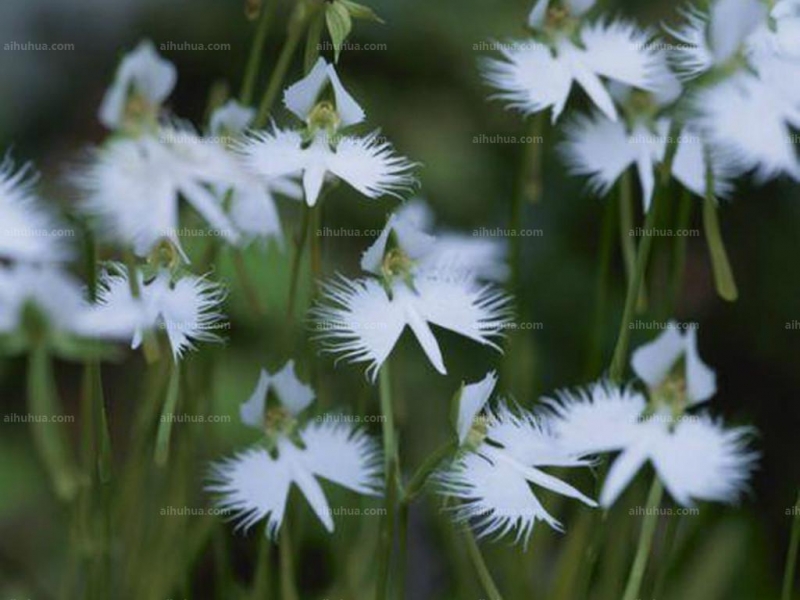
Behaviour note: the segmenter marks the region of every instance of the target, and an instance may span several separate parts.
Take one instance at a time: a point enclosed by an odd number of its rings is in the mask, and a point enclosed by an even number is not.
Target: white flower
[[[746,448],[750,429],[743,427],[727,429],[707,415],[685,416],[675,421],[667,410],[649,414],[645,397],[629,389],[621,390],[608,384],[596,384],[586,392],[577,395],[568,393],[562,394],[559,401],[548,402],[555,415],[553,430],[565,448],[577,454],[620,452],[610,468],[601,493],[600,504],[606,508],[612,506],[647,460],[652,463],[658,476],[675,501],[684,506],[692,506],[695,500],[734,502],[745,487],[757,456]]]
[[[602,78],[622,83],[639,89],[654,90],[659,86],[663,70],[663,55],[651,41],[652,32],[639,30],[634,24],[624,21],[586,23],[578,32],[578,45],[565,35],[557,34],[552,47],[531,39],[507,44],[501,49],[502,59],[489,59],[484,62],[484,76],[489,85],[499,90],[495,97],[507,101],[510,106],[526,114],[536,113],[552,107],[552,121],[556,121],[566,105],[574,82],[580,85],[598,108],[612,120],[617,120],[617,110]]]
[[[212,135],[217,135],[221,136],[230,135],[239,135],[245,132],[252,122],[256,115],[256,111],[251,107],[241,105],[236,100],[230,99],[223,105],[215,110],[210,117],[209,128]]]
[[[222,287],[203,277],[185,275],[174,281],[170,273],[164,269],[148,280],[139,272],[139,297],[134,297],[131,290],[127,269],[119,265],[113,265],[101,275],[97,303],[81,318],[81,326],[93,331],[101,331],[109,337],[130,338],[132,348],[137,348],[142,343],[144,332],[160,329],[165,331],[176,362],[187,350],[194,349],[194,342],[214,342],[220,339],[215,330],[220,328],[223,317],[220,306],[225,296]]]
[[[512,411],[505,403],[481,417],[477,415],[486,403],[496,382],[496,376],[491,372],[483,381],[463,387],[459,404],[458,427],[459,439],[462,443],[462,451],[452,464],[446,466],[433,476],[442,494],[460,499],[460,504],[454,508],[456,521],[470,522],[480,536],[499,538],[515,531],[515,542],[528,541],[537,520],[543,520],[555,529],[562,531],[562,525],[547,512],[537,497],[532,486],[540,487],[565,496],[579,500],[590,506],[596,506],[595,502],[574,488],[542,470],[547,467],[577,467],[592,464],[578,456],[563,452],[561,444],[552,434],[547,423],[524,411]]]
[[[34,262],[59,262],[67,260],[72,253],[62,238],[53,235],[60,232],[68,236],[71,232],[66,228],[61,228],[49,212],[43,208],[31,190],[33,181],[29,177],[30,169],[26,166],[15,172],[13,162],[8,158],[0,162],[0,258],[8,260]]]
[[[570,119],[564,127],[566,139],[560,146],[561,153],[571,173],[575,175],[588,176],[590,188],[604,197],[625,171],[632,167],[636,168],[642,190],[642,196],[645,212],[649,209],[655,187],[655,169],[665,158],[671,126],[669,119],[663,118],[656,121],[654,131],[645,123],[638,123],[631,129],[623,121],[612,121],[600,113],[596,113],[592,116],[578,115]],[[679,134],[678,145],[672,167],[672,174],[682,185],[698,196],[705,197],[707,162],[703,144],[698,132],[688,126]],[[732,190],[730,179],[734,174],[724,161],[714,162],[714,179],[716,195],[723,197],[729,195]]]
[[[319,338],[327,341],[325,349],[353,362],[366,362],[373,381],[377,376],[379,368],[388,357],[406,326],[412,330],[435,369],[442,374],[447,374],[439,345],[431,329],[431,325],[442,327],[500,351],[493,341],[510,322],[509,297],[489,286],[480,285],[470,279],[458,278],[453,279],[432,277],[423,273],[414,278],[414,290],[405,281],[395,280],[391,286],[391,297],[378,279],[368,278],[352,280],[342,277],[324,285],[322,303],[311,310],[320,333]]]
[[[118,69],[113,83],[104,96],[99,112],[99,119],[109,129],[117,129],[123,125],[128,104],[143,104],[134,108],[139,112],[147,112],[156,114],[161,104],[171,93],[177,80],[177,71],[172,63],[160,57],[151,41],[145,39],[131,52],[124,57]]]
[[[206,489],[221,495],[217,502],[219,507],[233,512],[241,527],[246,530],[262,519],[266,519],[265,534],[274,540],[282,523],[290,490],[293,484],[297,486],[327,530],[334,531],[332,512],[317,478],[325,479],[361,494],[380,495],[382,459],[377,444],[364,432],[336,419],[336,415],[324,415],[298,428],[294,419],[313,399],[313,392],[296,378],[291,360],[282,371],[272,377],[263,371],[254,394],[242,408],[242,417],[247,424],[265,426],[265,420],[276,427],[273,452],[258,443],[232,458],[213,464],[211,476],[212,482]],[[272,387],[288,417],[278,408],[267,418],[267,391]]]
[[[273,375],[262,369],[257,385],[250,399],[240,407],[240,414],[242,422],[252,427],[263,428],[268,394],[271,390],[281,404],[291,415],[296,416],[308,407],[315,399],[314,391],[309,385],[302,383],[296,375],[294,361],[290,359],[282,369]]]
[[[654,340],[637,348],[632,355],[631,364],[635,373],[651,389],[656,389],[666,380],[676,366],[681,365],[686,386],[687,399],[691,405],[709,400],[716,392],[716,374],[700,358],[697,345],[697,333],[695,328],[690,328],[684,332],[680,330],[679,325],[671,320],[664,331]]]
[[[218,234],[232,243],[238,242],[240,235],[224,211],[221,200],[210,186],[229,188],[247,180],[233,156],[216,143],[208,143],[187,128],[163,128],[156,137],[144,136],[136,139],[124,138],[114,140],[95,152],[95,160],[75,178],[86,195],[83,209],[101,219],[102,231],[107,238],[130,247],[141,256],[145,256],[164,237],[179,247],[179,197],[184,197]]]
[[[480,280],[502,282],[508,279],[510,272],[507,262],[508,244],[502,239],[475,236],[451,230],[435,229],[433,210],[421,199],[415,199],[404,204],[394,213],[399,220],[411,224],[419,230],[429,232],[435,237],[435,242],[420,259],[420,268],[435,271],[462,273],[473,276]]]
[[[266,180],[287,176],[301,177],[307,205],[315,206],[326,177],[332,175],[346,182],[364,195],[372,199],[388,194],[397,196],[415,183],[410,171],[414,165],[405,158],[395,154],[392,146],[375,131],[365,136],[345,135],[339,130],[361,122],[364,118],[364,112],[342,86],[332,66],[320,59],[309,75],[286,90],[284,100],[287,108],[306,123],[306,130],[280,129],[274,123],[270,131],[257,132],[241,147],[247,166]],[[317,102],[327,83],[332,84],[335,100],[335,108],[325,102]]]
[[[11,333],[18,330],[23,324],[23,314],[26,306],[32,305],[46,321],[48,326],[53,329],[93,337],[105,337],[101,331],[81,326],[80,318],[86,307],[82,285],[66,272],[52,265],[35,265],[19,263],[9,266],[0,265],[0,333]]]
[[[528,17],[528,26],[533,29],[538,30],[544,30],[548,11],[553,0],[537,0]],[[569,16],[581,17],[591,9],[596,4],[596,0],[564,0],[561,4],[568,12]]]

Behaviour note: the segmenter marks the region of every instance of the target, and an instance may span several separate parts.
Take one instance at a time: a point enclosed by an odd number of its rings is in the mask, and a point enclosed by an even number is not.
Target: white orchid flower
[[[577,455],[563,453],[561,444],[552,434],[547,423],[520,409],[513,411],[505,403],[479,417],[496,384],[496,374],[490,372],[482,381],[464,386],[460,397],[457,427],[462,450],[455,460],[434,475],[441,493],[458,499],[461,503],[453,509],[456,521],[470,523],[481,537],[486,536],[497,538],[513,533],[515,543],[521,541],[527,544],[536,521],[543,520],[554,529],[562,531],[562,526],[542,505],[534,490],[538,487],[578,500],[594,508],[597,504],[578,490],[541,469],[549,467],[580,467],[592,464]]]
[[[44,208],[33,192],[32,187],[35,177],[31,175],[31,170],[27,165],[16,171],[9,157],[0,162],[0,258],[14,261],[37,262],[62,262],[68,260],[72,253],[64,238],[69,237],[72,233],[68,228],[61,226],[49,211]]]
[[[131,290],[128,271],[120,265],[113,265],[101,274],[97,302],[80,320],[81,326],[91,331],[100,331],[110,337],[121,339],[130,339],[131,347],[136,349],[141,345],[145,331],[165,330],[175,361],[179,360],[187,350],[194,350],[196,342],[216,342],[220,340],[217,330],[222,329],[223,315],[219,309],[225,296],[223,288],[203,277],[185,275],[174,281],[170,271],[162,270],[148,280],[139,272],[139,297],[134,297]]]
[[[552,108],[552,122],[556,121],[564,109],[574,83],[580,85],[599,109],[612,120],[617,120],[618,114],[613,99],[603,80],[615,81],[638,89],[653,90],[659,86],[659,78],[663,71],[663,54],[652,42],[653,33],[638,29],[634,24],[624,21],[610,21],[581,25],[577,34],[577,44],[568,35],[556,32],[551,46],[532,39],[507,43],[501,49],[502,59],[488,59],[483,64],[483,75],[488,84],[498,90],[495,97],[508,102],[509,106],[527,115]]]
[[[750,429],[741,427],[728,429],[707,415],[688,415],[675,420],[669,412],[648,413],[645,397],[630,389],[621,389],[601,382],[581,394],[563,393],[558,401],[548,401],[554,414],[553,431],[565,449],[578,454],[620,453],[611,466],[602,489],[600,503],[605,508],[611,507],[645,464],[651,462],[659,478],[675,501],[684,506],[692,506],[695,500],[734,502],[745,488],[757,456],[747,448]]]
[[[248,529],[262,519],[266,519],[265,534],[272,539],[276,538],[283,520],[291,486],[296,485],[328,532],[334,531],[332,512],[318,479],[324,479],[361,494],[380,496],[382,458],[377,443],[364,432],[336,419],[336,415],[324,416],[299,426],[295,417],[313,401],[313,391],[297,379],[292,360],[280,372],[274,375],[262,371],[256,390],[241,411],[243,421],[248,425],[266,427],[273,440],[272,452],[262,445],[257,444],[231,458],[214,464],[208,490],[219,495],[217,503],[220,508],[233,512],[241,528]],[[267,393],[273,389],[281,407],[267,407]]]
[[[287,88],[284,97],[285,106],[306,124],[306,130],[279,129],[274,123],[271,130],[253,133],[250,139],[241,148],[249,168],[267,180],[288,176],[302,178],[306,204],[312,206],[316,205],[326,177],[334,176],[346,182],[362,194],[372,199],[388,194],[397,196],[415,182],[409,171],[414,165],[405,158],[395,154],[392,146],[375,131],[365,136],[347,135],[340,131],[364,120],[364,112],[342,85],[333,67],[320,58],[310,73],[302,80]],[[333,89],[335,104],[319,100],[321,94],[329,83]]]
[[[682,376],[686,384],[686,394],[690,405],[708,401],[716,392],[716,373],[699,357],[696,328],[689,327],[684,333],[676,321],[670,321],[664,331],[654,340],[637,348],[632,355],[631,364],[635,373],[651,389],[655,389],[662,385],[678,364],[682,366]]]
[[[104,96],[99,112],[99,119],[106,127],[112,130],[120,128],[124,123],[127,112],[133,112],[137,117],[144,113],[155,116],[160,106],[173,90],[177,79],[177,70],[172,63],[160,57],[151,41],[145,39],[131,52],[124,57],[119,66],[113,83]]]
[[[202,139],[189,129],[168,127],[161,130],[157,137],[147,135],[135,139],[121,138],[96,151],[94,161],[76,176],[76,181],[86,195],[83,210],[100,218],[101,233],[105,238],[130,247],[140,256],[146,256],[162,239],[167,238],[180,248],[179,231],[179,198],[184,197],[219,235],[234,244],[240,242],[240,234],[224,211],[221,200],[210,186],[227,189],[251,181],[232,155],[220,145]]]

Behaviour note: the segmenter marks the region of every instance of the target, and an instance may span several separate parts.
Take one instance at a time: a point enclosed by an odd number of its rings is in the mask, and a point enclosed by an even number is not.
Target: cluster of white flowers
[[[605,20],[592,17],[595,1],[571,0],[555,3],[539,0],[529,16],[532,40],[507,44],[500,57],[485,60],[484,76],[510,106],[529,114],[552,108],[553,122],[563,113],[573,80],[582,87],[598,110],[594,114],[569,116],[560,152],[572,173],[589,177],[590,186],[604,196],[626,170],[635,166],[640,181],[644,206],[647,211],[654,192],[654,167],[670,159],[672,176],[693,193],[705,197],[710,179],[715,194],[724,198],[731,192],[733,178],[752,171],[760,182],[783,173],[800,180],[800,166],[791,130],[800,126],[800,89],[793,74],[800,64],[800,4],[795,0],[782,0],[769,7],[760,0],[715,0],[707,13],[693,7],[680,11],[687,23],[676,27],[664,27],[668,40],[625,20]]]

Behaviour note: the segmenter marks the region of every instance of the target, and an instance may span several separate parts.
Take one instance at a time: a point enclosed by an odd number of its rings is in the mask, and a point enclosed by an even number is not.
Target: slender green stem
[[[607,318],[606,311],[608,296],[609,278],[615,222],[614,213],[617,208],[614,202],[606,202],[602,222],[602,231],[599,250],[599,261],[596,286],[596,296],[594,320],[592,338],[586,363],[587,379],[594,378],[600,368],[604,326]]]
[[[658,510],[663,494],[663,487],[657,475],[649,491],[645,513],[634,560],[628,579],[622,600],[635,600],[640,597],[640,591],[651,549],[658,521]]]
[[[298,5],[290,19],[288,29],[287,38],[283,46],[261,102],[259,106],[254,125],[257,128],[263,127],[267,122],[269,115],[284,81],[292,59],[303,36],[308,20],[305,7],[301,1]]]
[[[476,574],[489,599],[490,600],[502,600],[502,597],[494,581],[482,555],[479,547],[472,531],[469,527],[464,527],[464,537],[466,544],[467,553],[476,571]]]
[[[294,559],[292,553],[291,535],[288,527],[288,523],[285,519],[281,529],[279,546],[280,562],[280,573],[281,577],[280,582],[281,600],[299,600],[299,596],[296,587],[294,572]]]
[[[269,583],[270,575],[270,564],[272,548],[272,541],[269,536],[265,533],[261,537],[257,557],[257,561],[253,583],[251,596],[252,600],[267,600],[271,596]]]
[[[320,54],[319,46],[325,23],[325,11],[321,11],[311,20],[306,41],[304,56],[304,69],[307,74],[312,69]]]
[[[318,202],[315,206],[311,208],[310,227],[310,233],[311,273],[312,280],[316,280],[320,278],[322,274],[322,265],[321,236],[317,233],[321,229],[322,217],[322,203]]]
[[[706,158],[708,165],[706,171],[706,194],[703,206],[703,219],[705,235],[709,250],[714,277],[715,285],[717,292],[722,299],[732,302],[738,298],[738,290],[722,237],[718,214],[718,206],[714,191],[714,173],[710,158],[706,152]]]
[[[674,309],[678,302],[682,292],[683,281],[685,270],[685,264],[687,248],[687,237],[683,235],[675,237],[675,244],[673,257],[672,270],[670,289],[670,297],[669,314]],[[691,193],[688,189],[684,189],[680,200],[677,225],[679,231],[685,231],[690,227],[693,205],[693,200]]]
[[[383,419],[383,445],[384,455],[386,511],[383,521],[379,543],[378,569],[375,596],[376,600],[386,600],[389,596],[389,577],[394,541],[395,515],[398,492],[398,462],[392,397],[390,367],[387,359],[380,369],[379,380],[380,403]]]
[[[800,493],[794,507],[794,511],[790,542],[786,558],[782,590],[782,600],[792,600],[793,591],[798,554],[798,549],[800,549]]]
[[[250,307],[254,312],[256,316],[263,316],[265,311],[261,304],[257,290],[249,275],[242,251],[238,248],[232,248],[232,259],[236,273],[243,290],[245,296]]]
[[[634,201],[632,191],[633,184],[630,170],[626,170],[621,177],[619,187],[620,240],[624,262],[627,281],[630,281],[634,274],[636,267],[636,259],[637,253],[634,232]],[[647,306],[646,292],[646,285],[642,283],[637,302],[637,310],[641,313]]]
[[[311,209],[304,205],[303,210],[303,217],[299,233],[296,244],[296,248],[292,263],[290,279],[289,295],[287,305],[287,315],[289,322],[292,319],[295,307],[299,278],[300,269],[305,248],[308,240],[310,224]]]
[[[269,27],[274,16],[277,5],[277,0],[263,0],[261,11],[246,68],[241,91],[240,96],[241,103],[246,106],[252,102],[256,83]]]
[[[28,409],[32,419],[31,426],[35,445],[52,481],[57,497],[68,502],[74,499],[79,489],[80,481],[72,452],[63,427],[50,355],[44,344],[37,344],[31,349],[27,373]]]
[[[458,446],[457,442],[454,440],[446,443],[438,448],[426,458],[422,464],[414,474],[405,488],[401,502],[405,505],[412,503],[423,489],[430,476],[445,459],[455,452]]]
[[[180,367],[178,363],[172,364],[172,369],[165,399],[159,421],[156,437],[156,443],[154,457],[155,462],[158,466],[162,466],[166,465],[169,459],[172,425],[175,419],[175,413],[180,394]]]
[[[678,536],[678,531],[684,517],[681,516],[669,519],[666,524],[662,545],[663,549],[662,554],[658,563],[652,594],[653,598],[664,598],[663,590],[666,586],[672,560],[671,560],[675,552],[675,543]]]

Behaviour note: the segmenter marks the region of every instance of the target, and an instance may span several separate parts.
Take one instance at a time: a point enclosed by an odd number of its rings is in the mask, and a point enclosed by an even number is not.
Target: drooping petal
[[[420,313],[415,298],[415,293],[406,288],[404,283],[395,288],[393,302],[402,306],[405,320],[417,339],[430,362],[439,373],[445,375],[447,372],[439,345],[428,323]]]
[[[649,457],[650,447],[648,441],[644,441],[625,448],[622,452],[614,461],[606,477],[600,497],[600,504],[605,508],[611,507],[637,474]]]
[[[269,373],[262,368],[256,387],[248,400],[244,403],[240,405],[240,418],[243,423],[252,427],[260,429],[264,426],[266,403],[267,396],[271,380]]]
[[[747,428],[726,428],[706,415],[695,417],[689,416],[679,421],[672,435],[660,438],[652,453],[652,459],[659,476],[675,501],[684,506],[691,506],[694,500],[702,500],[731,503],[735,501],[746,487],[750,475],[755,466],[758,455],[747,447],[752,431]]]
[[[283,102],[286,107],[301,120],[305,121],[316,103],[319,96],[328,81],[328,74],[327,63],[324,58],[320,57],[306,76],[302,79],[288,87],[284,92]]]
[[[613,99],[596,72],[586,64],[585,53],[577,48],[570,41],[563,41],[558,50],[560,62],[567,68],[571,75],[585,91],[594,104],[612,121],[617,121],[618,115]],[[559,114],[563,109],[563,105],[557,107]]]
[[[376,441],[360,429],[356,429],[346,422],[340,422],[341,415],[327,414],[316,418],[303,428],[300,434],[306,450],[298,456],[308,470],[318,476],[361,494],[370,495],[380,495],[382,484],[382,458],[379,446]]]
[[[289,360],[280,371],[271,376],[270,384],[273,388],[277,397],[285,408],[293,415],[297,415],[307,408],[315,400],[315,394],[311,386],[300,381],[296,373],[294,360]]]
[[[391,302],[382,286],[377,281],[370,279],[350,280],[340,277],[334,281],[324,284],[321,304],[311,310],[311,315],[315,322],[315,328],[319,333],[318,338],[324,341],[326,350],[341,354],[341,358],[354,362],[367,362],[373,381],[377,376],[377,372],[395,345],[406,324],[403,308],[400,304]]]
[[[389,142],[384,140],[376,131],[364,137],[347,136],[340,140],[335,151],[328,158],[328,169],[341,179],[369,198],[374,199],[384,195],[400,196],[401,192],[408,191],[416,182],[410,171],[415,165],[402,156],[397,155]]]
[[[255,446],[231,458],[212,464],[209,483],[205,489],[219,496],[216,502],[218,507],[232,513],[232,517],[238,521],[238,526],[246,531],[261,519],[266,519],[265,534],[274,540],[282,523],[292,478],[290,463],[280,456],[273,458],[263,447]]]
[[[677,322],[669,321],[664,331],[655,339],[637,348],[632,355],[631,364],[636,375],[652,389],[658,387],[665,379],[685,350],[684,336],[679,330]]]
[[[690,329],[687,333],[685,339],[685,360],[687,392],[690,401],[694,404],[706,401],[712,397],[716,392],[716,375],[713,369],[704,363],[699,356],[697,340],[697,333],[695,329]]]
[[[364,121],[366,115],[363,109],[344,87],[341,82],[333,64],[327,65],[327,71],[330,82],[334,92],[337,112],[340,118],[342,127],[348,127]]]

